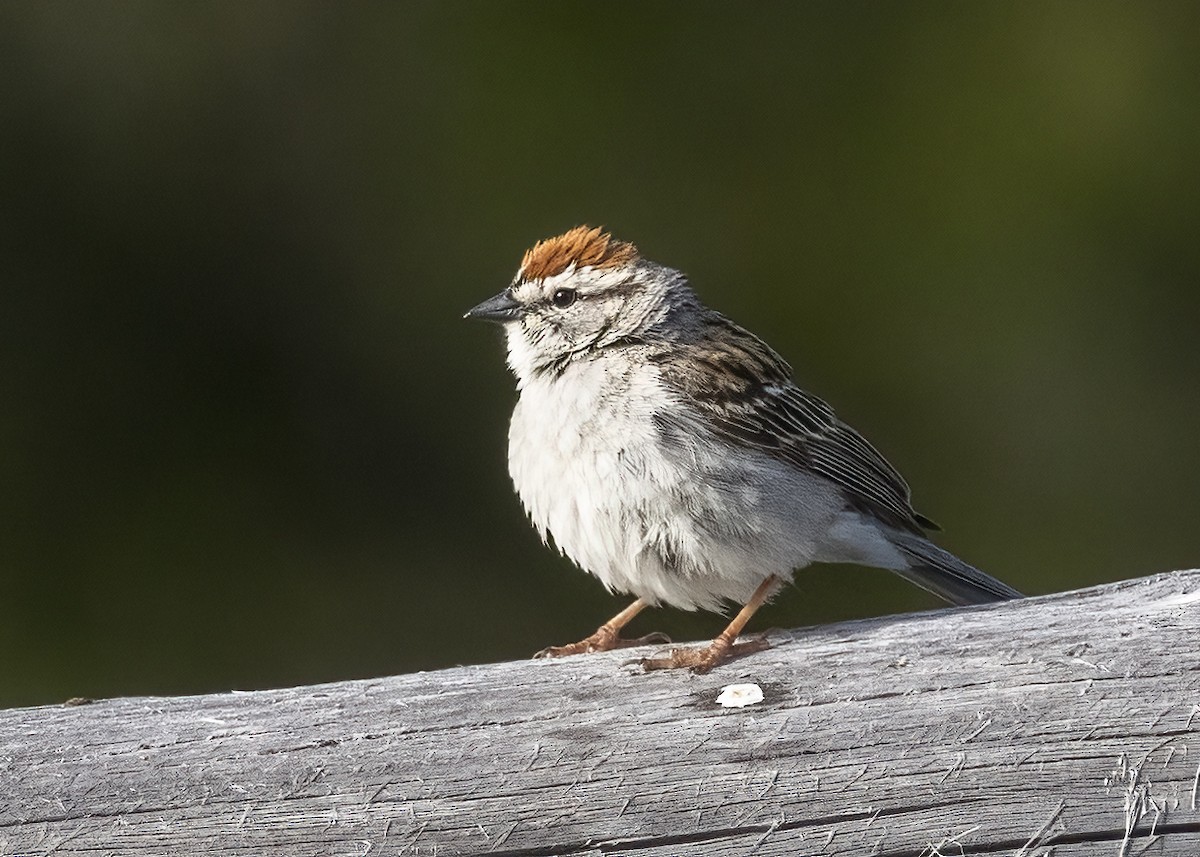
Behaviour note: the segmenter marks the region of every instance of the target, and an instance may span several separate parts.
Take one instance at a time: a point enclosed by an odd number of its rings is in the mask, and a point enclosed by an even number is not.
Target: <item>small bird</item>
[[[838,419],[829,405],[795,385],[789,365],[758,337],[701,303],[681,271],[642,258],[636,247],[596,228],[581,226],[529,248],[510,286],[464,315],[502,323],[519,394],[509,429],[508,467],[518,495],[539,534],[611,590],[636,595],[633,603],[578,643],[545,649],[540,656],[560,656],[665,640],[660,634],[626,641],[619,631],[645,608],[665,604],[679,608],[718,611],[726,604],[744,605],[728,627],[706,648],[674,648],[666,656],[640,660],[644,669],[688,668],[704,673],[730,657],[766,648],[765,640],[736,641],[750,618],[796,571],[814,562],[853,563],[890,570],[956,605],[1018,599],[1022,594],[930,542],[924,533],[938,526],[913,510],[907,483],[862,435]]]

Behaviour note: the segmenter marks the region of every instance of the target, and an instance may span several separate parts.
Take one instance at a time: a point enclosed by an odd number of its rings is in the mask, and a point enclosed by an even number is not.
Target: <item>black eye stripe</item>
[[[576,299],[576,290],[567,288],[559,288],[553,294],[551,300],[554,305],[559,308],[566,308],[572,305]]]

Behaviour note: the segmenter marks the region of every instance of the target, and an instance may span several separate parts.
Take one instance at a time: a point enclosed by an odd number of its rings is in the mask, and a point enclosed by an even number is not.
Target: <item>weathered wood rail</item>
[[[636,674],[621,665],[630,652],[489,665],[314,687],[177,698],[137,698],[0,712],[0,854],[177,855],[672,855],[1000,855],[1200,855],[1200,571],[1170,574],[1008,604],[856,622],[772,634],[776,647],[700,676],[683,673]],[[757,682],[766,698],[746,708],[724,708],[713,702],[723,685]]]

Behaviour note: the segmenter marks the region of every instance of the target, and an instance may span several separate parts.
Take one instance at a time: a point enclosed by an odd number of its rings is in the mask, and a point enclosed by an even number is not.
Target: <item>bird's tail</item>
[[[924,538],[904,532],[890,533],[890,540],[909,562],[908,568],[894,570],[898,575],[956,605],[981,604],[1023,598],[1021,593],[999,580],[971,566]]]

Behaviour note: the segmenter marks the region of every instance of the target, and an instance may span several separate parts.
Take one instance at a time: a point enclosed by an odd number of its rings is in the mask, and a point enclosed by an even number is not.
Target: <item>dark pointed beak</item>
[[[513,298],[510,289],[506,290],[474,307],[464,314],[463,318],[474,318],[504,323],[514,320],[520,316],[521,304]]]

